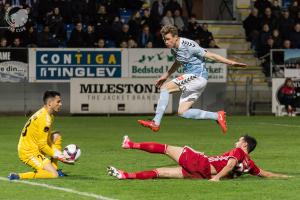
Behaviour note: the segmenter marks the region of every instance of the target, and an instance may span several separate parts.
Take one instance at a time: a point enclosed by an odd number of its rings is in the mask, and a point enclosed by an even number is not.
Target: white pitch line
[[[21,180],[13,180],[11,181],[7,179],[9,178],[0,177],[0,180],[5,181],[7,181],[13,183],[18,183],[30,185],[42,187],[54,190],[58,190],[63,191],[69,193],[77,194],[77,195],[89,197],[102,200],[117,200],[115,199],[109,198],[101,195],[93,194],[95,193],[82,192],[67,188],[55,186],[50,185],[46,184],[33,182]]]
[[[272,125],[276,126],[291,127],[300,128],[300,125],[296,125],[284,124],[270,123],[266,123],[262,122],[258,124],[263,125]]]

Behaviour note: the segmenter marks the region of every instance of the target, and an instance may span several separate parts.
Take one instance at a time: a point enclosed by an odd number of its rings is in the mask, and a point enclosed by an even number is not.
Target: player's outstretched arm
[[[228,161],[226,166],[217,174],[212,178],[211,177],[210,181],[220,181],[220,179],[228,175],[229,173],[230,172],[231,172],[236,165],[237,164],[237,160],[233,158],[230,158]]]
[[[260,169],[260,173],[259,175],[260,177],[269,178],[288,178],[293,177],[288,175],[277,173],[271,172]]]
[[[211,60],[219,62],[230,65],[237,67],[243,67],[243,68],[247,66],[246,64],[233,61],[234,60],[230,60],[219,55],[211,52],[207,51],[205,55],[205,58],[207,58]]]
[[[160,88],[163,84],[168,78],[171,74],[172,74],[180,67],[180,63],[177,61],[175,61],[169,70],[162,75],[156,82],[156,87]]]
[[[57,150],[53,150],[47,143],[45,138],[42,138],[38,143],[41,151],[45,154],[49,156],[59,160],[64,163],[69,164],[74,164],[74,161],[72,160],[67,160],[65,156],[63,155],[61,151]]]

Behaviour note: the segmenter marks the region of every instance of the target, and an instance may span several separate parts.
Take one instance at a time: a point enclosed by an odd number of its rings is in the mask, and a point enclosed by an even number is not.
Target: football
[[[77,145],[73,144],[70,144],[66,146],[63,151],[64,156],[69,160],[73,160],[75,161],[79,159],[77,158],[79,158],[81,154],[81,150],[80,149]]]

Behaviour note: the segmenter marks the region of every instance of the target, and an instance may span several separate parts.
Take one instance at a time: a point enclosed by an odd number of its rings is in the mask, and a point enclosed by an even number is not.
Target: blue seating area
[[[128,23],[129,20],[132,14],[132,11],[130,10],[121,8],[119,11],[121,21],[123,22],[121,23]]]

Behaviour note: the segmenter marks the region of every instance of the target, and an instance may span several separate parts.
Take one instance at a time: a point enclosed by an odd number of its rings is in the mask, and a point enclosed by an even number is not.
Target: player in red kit
[[[107,168],[108,174],[119,179],[142,179],[165,178],[191,178],[208,179],[211,181],[218,181],[223,178],[235,178],[246,173],[261,177],[278,177],[287,178],[287,175],[269,172],[262,169],[256,166],[249,156],[249,153],[255,149],[257,143],[255,139],[248,135],[244,135],[235,143],[235,148],[219,156],[206,156],[204,153],[196,151],[187,146],[179,147],[151,142],[147,142],[137,143],[132,141],[125,135],[122,145],[122,148],[127,149],[137,149],[152,153],[166,154],[180,165],[179,166],[173,167],[165,167],[152,170],[130,173],[123,171],[111,166]]]

